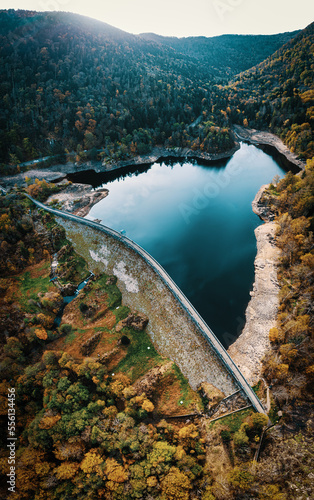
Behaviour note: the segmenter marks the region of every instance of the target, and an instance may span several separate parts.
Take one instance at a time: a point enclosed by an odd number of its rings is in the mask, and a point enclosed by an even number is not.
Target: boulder
[[[107,278],[106,285],[115,285],[117,281],[117,278],[114,276],[110,276]]]
[[[225,394],[219,389],[213,385],[209,383],[205,382],[202,382],[198,389],[199,391],[202,395],[204,397],[208,400],[208,409],[210,409],[217,405],[221,400],[225,398]]]
[[[58,261],[62,259],[67,252],[69,251],[69,246],[67,245],[63,245],[65,246],[62,246],[60,250],[57,253],[57,257]]]
[[[40,298],[40,302],[41,306],[49,311],[50,311],[54,312],[59,310],[62,305],[63,301],[62,297],[58,291],[54,292],[47,292]]]
[[[146,327],[149,321],[149,320],[144,314],[140,313],[130,313],[127,318],[124,319],[120,321],[116,327],[116,332],[120,332],[124,326],[125,327],[131,328],[137,331],[143,331]]]
[[[71,296],[75,294],[76,289],[76,285],[68,283],[68,284],[63,287],[61,291],[62,296]]]
[[[118,340],[117,345],[119,345],[128,346],[130,343],[130,339],[125,335],[124,335]]]
[[[272,212],[266,191],[270,185],[268,184],[262,186],[259,190],[254,199],[252,203],[252,209],[254,213],[260,217],[263,221],[268,222],[273,221],[276,215]]]
[[[82,344],[81,344],[80,348],[80,352],[85,356],[89,356],[96,347],[101,337],[101,332],[98,332],[91,337]]]
[[[115,347],[110,351],[103,354],[99,357],[99,362],[101,362],[103,364],[109,364],[115,356],[119,350],[119,347]]]
[[[165,375],[168,370],[171,370],[173,362],[169,362],[161,366],[154,367],[145,374],[141,379],[137,380],[133,386],[137,394],[145,393],[147,397],[153,396],[157,386]]]

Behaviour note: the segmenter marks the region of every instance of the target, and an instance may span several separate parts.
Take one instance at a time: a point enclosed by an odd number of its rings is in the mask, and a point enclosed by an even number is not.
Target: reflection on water
[[[88,218],[101,219],[102,223],[119,231],[124,230],[128,236],[143,247],[158,260],[182,290],[225,346],[235,340],[243,326],[250,291],[254,277],[254,261],[256,250],[254,230],[261,222],[251,209],[252,200],[262,184],[269,183],[275,175],[284,176],[284,171],[272,158],[253,146],[242,144],[240,150],[224,165],[202,166],[189,163],[166,165],[162,163],[110,181],[103,185],[109,189],[109,196],[93,207]],[[85,182],[90,182],[89,178],[85,178]]]

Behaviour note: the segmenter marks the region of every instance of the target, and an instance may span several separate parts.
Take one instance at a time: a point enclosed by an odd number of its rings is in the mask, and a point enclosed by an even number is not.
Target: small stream
[[[67,304],[68,304],[77,297],[79,293],[85,286],[88,282],[94,275],[91,271],[90,275],[83,281],[78,285],[73,295],[63,297],[63,302],[55,319],[53,324],[53,328],[54,330],[59,327],[61,322],[64,310]]]

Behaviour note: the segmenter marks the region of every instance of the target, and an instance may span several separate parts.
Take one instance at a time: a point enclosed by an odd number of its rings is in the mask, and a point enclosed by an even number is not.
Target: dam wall
[[[174,361],[188,380],[194,391],[203,382],[209,383],[220,389],[227,397],[239,389],[243,391],[255,409],[260,412],[265,412],[264,408],[243,375],[210,329],[181,291],[158,262],[136,243],[117,232],[100,224],[44,205],[29,197],[38,206],[54,214],[57,222],[64,227],[68,238],[73,244],[76,251],[85,258],[92,272],[112,274],[118,278],[117,284],[123,294],[123,304],[148,316],[149,320],[147,330],[157,350],[163,355]]]

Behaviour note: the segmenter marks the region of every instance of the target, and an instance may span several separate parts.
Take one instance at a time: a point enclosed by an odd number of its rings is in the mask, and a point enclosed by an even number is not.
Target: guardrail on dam
[[[66,212],[49,207],[26,195],[37,206],[55,215],[58,221],[65,229],[75,248],[87,261],[92,272],[105,272],[116,275],[118,279],[118,285],[122,292],[124,304],[147,315],[149,319],[147,330],[160,353],[172,359],[180,368],[183,374],[187,377],[192,388],[196,389],[204,381],[212,384],[228,396],[240,388],[258,412],[265,413],[265,409],[244,376],[214,334],[182,292],[167,273],[151,255],[133,241],[114,230],[103,225]]]

